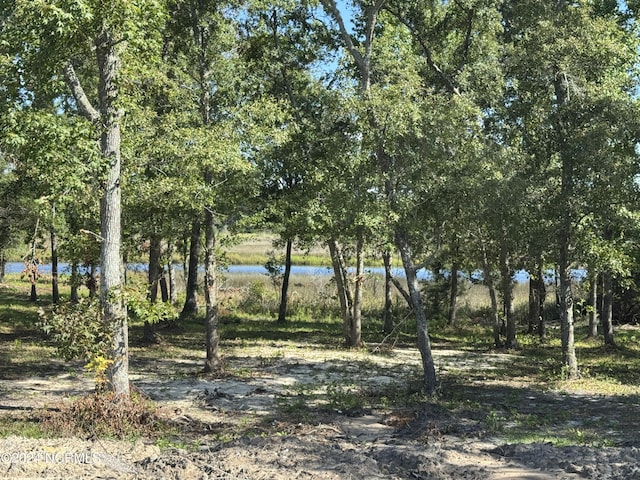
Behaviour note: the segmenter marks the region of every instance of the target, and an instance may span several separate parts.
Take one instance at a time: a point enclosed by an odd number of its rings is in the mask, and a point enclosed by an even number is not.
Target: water
[[[291,276],[329,276],[333,275],[333,269],[329,267],[309,266],[292,266]],[[225,269],[231,274],[267,274],[266,268],[261,265],[230,265]],[[7,262],[5,269],[6,273],[21,273],[24,269],[24,264],[17,262]],[[529,274],[524,270],[518,270],[514,276],[514,280],[519,283],[525,283],[529,281]],[[130,271],[146,272],[149,265],[141,263],[130,263],[127,268]],[[575,280],[580,281],[587,277],[587,271],[583,269],[574,269],[571,274]],[[421,280],[431,280],[433,276],[431,271],[424,269],[418,270],[418,278]],[[384,267],[368,267],[364,269],[367,273],[384,276]],[[69,274],[71,268],[69,264],[65,263],[58,264],[60,274]],[[51,264],[44,264],[39,266],[39,271],[44,274],[51,274]],[[406,277],[402,268],[392,268],[392,273],[395,277],[402,278]],[[470,275],[475,280],[482,280],[482,274],[479,270]],[[549,284],[554,282],[554,274],[553,270],[547,270]],[[79,270],[82,274],[86,273],[87,269],[80,266]],[[182,270],[182,265],[176,264],[176,269]]]

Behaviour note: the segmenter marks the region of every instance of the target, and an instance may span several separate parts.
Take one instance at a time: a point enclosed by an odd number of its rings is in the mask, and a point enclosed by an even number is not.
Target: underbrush
[[[166,429],[166,425],[154,404],[135,393],[130,398],[116,397],[112,392],[100,392],[80,397],[68,403],[61,405],[58,411],[51,411],[44,413],[41,419],[41,427],[44,431],[54,433],[58,436],[65,437],[69,436],[128,439],[133,439],[141,437],[151,437]]]

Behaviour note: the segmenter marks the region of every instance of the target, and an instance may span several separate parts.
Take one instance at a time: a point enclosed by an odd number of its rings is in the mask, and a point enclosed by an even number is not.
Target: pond
[[[329,276],[333,275],[333,271],[331,267],[311,266],[292,266],[292,276]],[[266,268],[261,265],[231,265],[226,267],[225,271],[231,274],[267,274]],[[5,269],[6,273],[21,273],[24,269],[24,264],[19,262],[8,262]],[[148,265],[143,263],[130,263],[127,267],[129,271],[147,272]],[[524,270],[518,270],[514,276],[514,280],[519,283],[526,283],[529,279],[529,274]],[[571,274],[575,280],[580,281],[587,277],[587,271],[583,269],[574,269]],[[418,273],[419,280],[431,280],[433,276],[431,271],[422,268]],[[384,267],[365,267],[367,273],[384,276]],[[59,263],[59,271],[62,275],[70,273],[70,265],[66,263]],[[403,268],[392,268],[392,274],[400,279],[405,277]],[[51,274],[51,264],[44,264],[39,266],[40,272],[44,274]],[[547,270],[547,283],[553,283],[554,279],[554,274],[553,270]],[[475,280],[482,280],[482,274],[479,270],[470,275]],[[182,270],[182,265],[176,264],[176,269]],[[81,273],[85,273],[87,269],[81,268]]]

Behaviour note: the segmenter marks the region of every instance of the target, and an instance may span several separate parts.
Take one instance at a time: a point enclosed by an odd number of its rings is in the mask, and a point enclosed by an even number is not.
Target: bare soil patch
[[[0,478],[167,479],[444,479],[640,479],[640,453],[636,437],[640,415],[638,397],[593,396],[533,389],[513,378],[508,382],[483,379],[482,371],[507,369],[521,359],[515,355],[443,350],[434,351],[443,383],[439,401],[414,401],[420,394],[406,387],[419,378],[419,353],[413,349],[399,349],[383,354],[316,349],[308,345],[275,342],[269,345],[244,345],[226,349],[226,373],[216,378],[199,375],[203,360],[186,349],[182,357],[162,360],[135,350],[132,359],[132,381],[136,388],[155,401],[179,428],[164,444],[142,440],[136,442],[75,438],[33,439],[14,437],[0,439]],[[50,375],[0,381],[0,415],[30,416],[39,408],[54,408],[58,402],[93,390],[93,380],[86,374],[61,373],[58,368]],[[549,442],[572,431],[577,445],[555,446]],[[410,406],[400,409],[392,400],[394,395],[414,396]],[[534,444],[515,435],[524,431],[538,432]]]

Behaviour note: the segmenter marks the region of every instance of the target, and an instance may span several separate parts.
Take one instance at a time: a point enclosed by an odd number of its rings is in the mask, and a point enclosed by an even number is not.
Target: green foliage
[[[358,391],[358,389],[353,386],[343,385],[336,383],[332,383],[327,386],[327,393],[328,407],[333,410],[349,415],[357,415],[361,414],[365,406],[365,399],[362,393]]]
[[[146,296],[146,292],[133,288],[129,288],[125,296],[128,310],[133,316],[136,319],[153,325],[161,322],[178,320],[179,313],[173,305],[167,302],[150,302]]]
[[[65,303],[55,307],[51,311],[39,310],[39,328],[52,339],[60,356],[66,360],[80,359],[90,362],[101,362],[97,359],[106,358],[109,346],[110,332],[103,322],[99,302],[84,299],[77,303]]]

